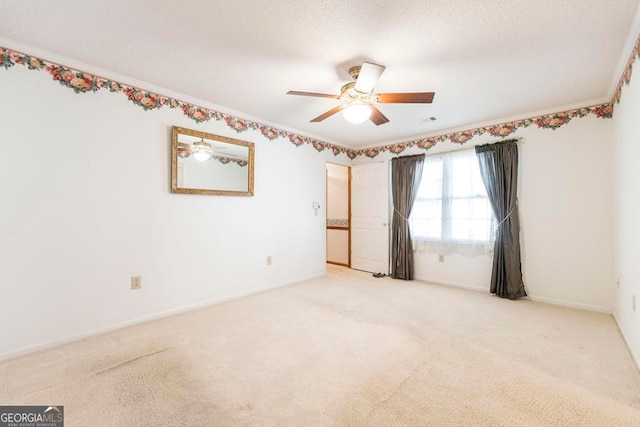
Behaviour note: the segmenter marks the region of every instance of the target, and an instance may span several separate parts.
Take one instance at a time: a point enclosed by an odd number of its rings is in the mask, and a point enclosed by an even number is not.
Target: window
[[[410,219],[411,232],[414,240],[469,245],[483,245],[493,240],[492,233],[495,222],[492,211],[480,173],[478,162],[474,149],[440,156],[426,156],[422,178],[417,197]]]

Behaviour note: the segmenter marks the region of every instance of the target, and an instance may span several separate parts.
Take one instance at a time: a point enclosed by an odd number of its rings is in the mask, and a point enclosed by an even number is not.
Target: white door
[[[388,161],[369,164],[352,166],[352,206],[351,210],[352,244],[352,268],[370,272],[388,274],[389,258],[389,232]]]

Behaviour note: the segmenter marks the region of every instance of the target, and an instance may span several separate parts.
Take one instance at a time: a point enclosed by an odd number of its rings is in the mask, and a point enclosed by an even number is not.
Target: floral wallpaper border
[[[589,115],[595,115],[602,118],[611,118],[613,113],[613,105],[610,103],[587,107],[572,110],[499,124],[430,137],[417,139],[405,142],[382,146],[357,150],[356,157],[364,155],[370,158],[374,158],[381,153],[386,152],[394,154],[399,154],[411,147],[416,147],[428,150],[440,142],[450,141],[454,143],[462,145],[470,140],[474,137],[486,134],[497,137],[506,137],[510,135],[520,128],[525,128],[534,125],[540,128],[554,130],[566,124],[572,119],[576,117],[583,117]]]
[[[241,167],[244,167],[248,165],[248,161],[246,160],[233,158],[229,157],[221,156],[214,155],[213,158],[223,164],[235,163],[236,164]]]
[[[356,150],[355,157],[365,155],[371,159],[384,152],[395,154],[400,154],[408,148],[416,147],[428,150],[440,142],[450,141],[457,144],[464,144],[474,137],[488,133],[492,136],[501,137],[507,137],[520,128],[524,128],[534,125],[540,128],[554,130],[570,122],[573,118],[594,115],[600,118],[613,118],[614,106],[621,101],[622,87],[630,83],[634,63],[640,55],[640,34],[636,40],[634,47],[626,64],[613,96],[609,103],[586,107],[509,122],[425,138],[377,147]]]
[[[328,149],[332,151],[334,155],[345,154],[352,160],[355,156],[355,150],[350,149],[326,142],[237,117],[176,99],[95,75],[48,61],[0,46],[0,67],[8,69],[16,65],[26,66],[30,70],[43,70],[51,74],[53,80],[72,90],[77,94],[107,90],[111,92],[124,94],[128,100],[146,110],[153,110],[165,107],[181,110],[186,116],[198,123],[205,122],[212,119],[225,122],[227,126],[240,133],[250,129],[257,130],[270,141],[283,136],[296,146],[308,144],[320,152]]]
[[[347,219],[331,218],[327,218],[326,223],[327,226],[344,227],[349,227],[349,220]]]
[[[240,133],[250,129],[257,130],[270,141],[280,137],[287,138],[294,146],[310,145],[319,152],[329,149],[335,155],[344,154],[351,159],[361,156],[373,158],[384,152],[399,154],[409,148],[416,147],[427,150],[441,142],[449,141],[458,144],[463,144],[475,137],[485,134],[498,137],[507,137],[519,129],[535,125],[540,128],[554,130],[568,123],[573,119],[593,115],[600,118],[612,118],[614,110],[614,105],[620,102],[623,86],[629,84],[634,63],[640,54],[640,35],[636,42],[611,100],[607,103],[493,125],[387,145],[357,150],[347,148],[237,117],[183,101],[78,70],[70,68],[0,46],[0,67],[8,69],[16,65],[26,66],[30,70],[43,70],[51,74],[53,80],[71,89],[77,94],[105,90],[126,95],[127,99],[145,110],[152,110],[164,107],[181,110],[186,116],[198,123],[205,122],[212,119],[225,122],[227,126]]]
[[[623,71],[622,75],[619,80],[616,90],[611,101],[611,104],[617,104],[621,101],[622,90],[623,86],[630,84],[634,63],[640,55],[640,34],[635,43],[634,47],[626,64]]]

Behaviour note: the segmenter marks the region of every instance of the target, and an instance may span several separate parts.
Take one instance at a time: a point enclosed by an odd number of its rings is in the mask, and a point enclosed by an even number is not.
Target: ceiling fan
[[[373,93],[376,82],[384,70],[384,66],[367,62],[364,62],[362,66],[355,66],[349,69],[349,74],[353,80],[342,87],[340,95],[297,91],[287,91],[288,95],[295,95],[330,98],[345,101],[344,103],[331,109],[310,121],[311,122],[320,122],[342,110],[345,118],[352,123],[359,124],[369,119],[377,126],[388,122],[390,120],[373,104],[408,103],[432,103],[435,92],[393,93]]]

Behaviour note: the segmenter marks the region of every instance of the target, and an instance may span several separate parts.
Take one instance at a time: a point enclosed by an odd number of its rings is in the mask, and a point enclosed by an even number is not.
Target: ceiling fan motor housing
[[[373,99],[371,95],[367,93],[358,92],[355,88],[355,82],[350,82],[342,86],[341,91],[341,95],[340,93],[339,99],[350,101],[354,101],[356,100],[365,102],[371,102]]]
[[[355,82],[360,74],[361,66],[353,66],[355,67],[351,67],[348,72],[350,76],[354,81]]]

